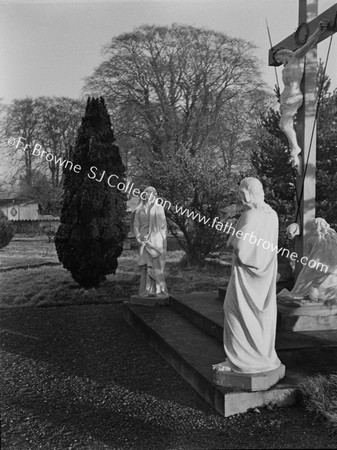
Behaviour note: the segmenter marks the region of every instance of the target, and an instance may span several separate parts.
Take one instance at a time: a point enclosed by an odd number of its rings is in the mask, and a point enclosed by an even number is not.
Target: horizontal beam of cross
[[[325,20],[329,21],[329,26],[328,30],[323,33],[320,38],[318,42],[320,42],[336,32],[337,32],[337,3],[331,7],[315,18],[307,24],[308,28],[309,36],[313,34],[318,27],[320,21]],[[289,49],[293,51],[297,50],[300,46],[296,43],[295,38],[295,32],[269,50],[269,66],[278,66],[282,63],[277,63],[274,59],[273,55],[273,51],[278,47],[283,47]]]

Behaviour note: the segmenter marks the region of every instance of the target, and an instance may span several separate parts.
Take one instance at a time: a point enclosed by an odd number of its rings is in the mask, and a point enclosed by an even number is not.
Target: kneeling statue
[[[337,304],[337,234],[323,218],[315,218],[311,224],[310,230],[308,234],[308,248],[309,254],[303,261],[303,266],[294,286],[290,293],[287,289],[283,289],[278,295],[279,301],[286,300],[301,304],[312,302],[333,302]],[[288,228],[288,236],[293,237],[290,230],[292,226],[295,228],[295,224],[291,224]]]

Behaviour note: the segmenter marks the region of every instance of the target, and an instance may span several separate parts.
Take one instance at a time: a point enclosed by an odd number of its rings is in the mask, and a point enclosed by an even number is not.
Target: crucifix
[[[286,58],[287,51],[300,57],[299,63],[303,65],[300,81],[301,81],[299,97],[293,99],[293,104],[299,102],[293,107],[291,125],[297,109],[297,133],[290,127],[286,120],[282,120],[282,100],[281,104],[281,119],[280,126],[287,136],[291,153],[293,166],[297,169],[296,183],[299,223],[299,233],[295,238],[295,249],[299,258],[296,263],[295,274],[296,279],[301,269],[301,264],[299,260],[302,256],[308,254],[307,237],[312,222],[315,218],[316,166],[316,119],[317,97],[317,44],[337,31],[337,3],[318,16],[318,0],[299,0],[299,26],[297,31],[269,50],[269,66],[278,66],[283,62],[282,58]],[[326,27],[322,28],[322,22],[327,23]],[[289,100],[289,108],[293,106]],[[288,75],[283,73],[284,79]],[[311,40],[312,45],[308,48]]]

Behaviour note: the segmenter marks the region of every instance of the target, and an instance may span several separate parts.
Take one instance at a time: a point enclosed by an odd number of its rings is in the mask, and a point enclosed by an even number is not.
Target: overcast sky
[[[164,0],[112,1],[100,2],[96,0],[86,1],[49,1],[16,0],[12,1],[0,1],[0,96],[6,104],[14,98],[35,97],[40,95],[78,97],[81,91],[84,77],[92,74],[93,70],[103,60],[101,52],[102,46],[121,33],[130,31],[143,24],[164,24],[181,23],[217,30],[234,37],[239,37],[253,42],[257,45],[256,55],[261,60],[263,77],[271,88],[275,85],[274,69],[268,66],[267,59],[269,44],[265,21],[268,20],[272,39],[274,45],[293,32],[298,25],[298,0]],[[337,35],[334,36],[327,72],[333,80],[332,87],[337,87]],[[337,0],[319,0],[319,13],[333,5]],[[319,45],[319,56],[325,59],[328,45],[328,40]]]
[[[103,61],[102,48],[113,37],[144,24],[170,25],[176,23],[208,28],[253,42],[257,46],[256,55],[261,62],[261,70],[265,81],[272,89],[276,83],[274,69],[268,66],[268,51],[270,47],[266,28],[265,19],[269,24],[273,46],[296,30],[298,23],[298,0],[121,0],[111,0],[104,2],[96,0],[57,0],[42,1],[38,0],[0,0],[0,100],[8,104],[15,98],[46,96],[65,96],[75,98],[80,96],[85,77],[92,74],[94,69]],[[332,80],[332,88],[337,88],[337,34],[334,35],[327,71]],[[337,0],[318,0],[319,14],[334,5]],[[325,60],[327,52],[329,38],[318,46],[319,56]],[[283,68],[278,68],[279,80]],[[0,171],[6,171],[2,161]]]

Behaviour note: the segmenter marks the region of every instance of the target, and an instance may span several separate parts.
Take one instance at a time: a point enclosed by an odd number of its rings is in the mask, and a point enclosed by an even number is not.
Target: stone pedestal
[[[285,376],[285,367],[282,363],[278,368],[270,371],[250,374],[248,373],[240,373],[232,371],[221,371],[213,369],[213,381],[216,385],[228,388],[236,388],[251,391],[263,391],[268,389],[274,385]]]
[[[298,300],[279,298],[278,301],[278,330],[287,331],[302,331],[337,330],[337,306],[336,302],[315,302],[303,300]]]
[[[163,305],[168,305],[169,303],[169,295],[165,296],[151,296],[145,297],[138,295],[132,295],[131,298],[131,304],[136,305],[148,306]]]

